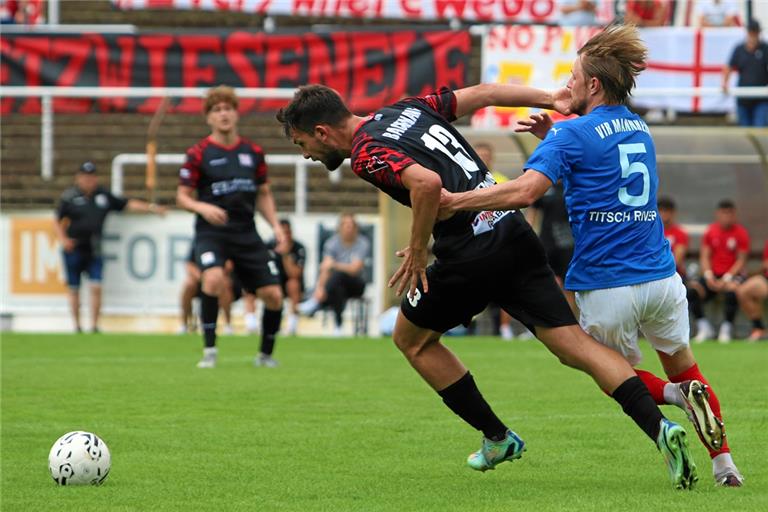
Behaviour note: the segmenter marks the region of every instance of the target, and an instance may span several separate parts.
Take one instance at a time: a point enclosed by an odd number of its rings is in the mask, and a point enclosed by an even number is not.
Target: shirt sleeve
[[[329,256],[335,260],[337,257],[336,253],[336,249],[338,244],[338,239],[337,235],[333,235],[324,242],[322,249],[322,258],[324,259]]]
[[[411,98],[410,101],[415,101],[427,106],[449,122],[456,121],[456,108],[457,104],[456,97],[453,91],[446,87],[442,87],[435,93],[422,97]]]
[[[406,168],[416,163],[411,157],[394,148],[380,146],[373,142],[365,145],[358,153],[354,161],[354,172],[363,179],[379,186],[407,189],[402,182],[400,173]]]
[[[570,172],[571,165],[580,160],[577,137],[569,127],[555,125],[547,134],[545,138],[536,148],[524,166],[524,170],[533,169],[547,176],[554,186],[566,174]]]
[[[187,151],[185,163],[179,172],[179,185],[193,188],[197,188],[201,172],[202,153],[198,146],[194,146]]]
[[[263,149],[259,146],[255,144],[251,144],[254,155],[255,173],[254,179],[256,184],[263,184],[268,181],[267,177],[268,171],[265,155]]]
[[[738,252],[743,253],[748,253],[750,249],[750,239],[748,231],[743,227],[739,232],[738,243],[737,248],[738,246]]]
[[[68,210],[69,203],[63,196],[59,201],[56,210],[56,218],[59,220],[69,217]]]
[[[121,211],[125,209],[129,200],[126,198],[116,196],[110,192],[107,192],[108,202],[109,200],[109,206],[110,210],[117,211]]]

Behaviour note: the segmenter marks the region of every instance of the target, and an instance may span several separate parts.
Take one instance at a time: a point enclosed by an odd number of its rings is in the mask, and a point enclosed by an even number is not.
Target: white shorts
[[[686,290],[678,273],[667,278],[635,285],[606,289],[576,292],[576,302],[580,310],[580,324],[583,329],[603,344],[612,348],[620,353],[634,366],[642,362],[642,354],[638,345],[638,330],[647,338],[655,350],[671,355],[688,346],[690,336]]]

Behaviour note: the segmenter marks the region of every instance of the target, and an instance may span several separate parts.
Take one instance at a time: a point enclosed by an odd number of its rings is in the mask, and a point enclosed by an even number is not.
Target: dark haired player
[[[410,245],[397,253],[405,260],[388,283],[400,293],[406,290],[393,335],[394,342],[423,379],[429,383],[453,412],[484,435],[482,447],[468,458],[469,467],[481,471],[492,469],[501,462],[521,458],[525,443],[500,420],[483,397],[466,367],[440,340],[442,333],[461,323],[467,323],[492,300],[521,321],[565,364],[588,372],[603,390],[609,393],[663,451],[675,486],[691,486],[695,468],[688,453],[683,428],[665,419],[642,382],[622,356],[592,339],[579,327],[548,265],[542,246],[519,211],[463,211],[443,220],[437,218],[442,186],[455,193],[494,185],[486,166],[450,122],[485,106],[531,106],[567,110],[568,94],[555,97],[543,91],[515,85],[485,84],[454,91],[446,89],[427,97],[408,98],[365,117],[353,116],[336,92],[319,84],[300,87],[291,103],[277,114],[287,136],[300,147],[304,157],[322,161],[328,169],[335,169],[349,156],[355,173],[413,210]],[[434,235],[433,251],[438,259],[427,268],[427,242]]]
[[[237,111],[238,101],[232,87],[220,86],[210,90],[205,99],[204,110],[211,133],[188,150],[184,166],[180,171],[180,183],[177,190],[177,205],[196,214],[195,259],[202,272],[201,319],[205,347],[198,368],[213,368],[217,361],[216,327],[220,296],[224,293],[227,282],[224,267],[226,261],[231,260],[244,289],[255,292],[265,305],[262,321],[262,336],[260,352],[255,361],[257,365],[272,367],[278,365],[272,357],[276,334],[279,329],[282,311],[282,295],[278,271],[271,252],[257,233],[254,220],[256,208],[272,226],[279,248],[284,240],[267,177],[267,169],[263,152],[260,147],[239,136],[237,129],[238,115]]]

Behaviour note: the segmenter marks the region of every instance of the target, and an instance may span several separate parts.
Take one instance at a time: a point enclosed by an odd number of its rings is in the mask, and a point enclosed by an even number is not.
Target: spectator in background
[[[101,307],[101,289],[103,263],[101,243],[104,223],[109,212],[127,210],[137,212],[149,212],[164,215],[166,208],[137,199],[128,199],[116,196],[99,184],[96,167],[91,161],[85,161],[81,166],[75,178],[75,185],[69,188],[62,194],[56,212],[55,233],[62,247],[64,263],[69,289],[69,302],[74,325],[76,332],[82,332],[79,312],[80,306],[79,291],[82,273],[88,273],[91,289],[92,332],[99,332],[98,325]]]
[[[354,216],[350,213],[342,213],[340,216],[337,234],[325,241],[322,249],[323,257],[313,295],[299,305],[299,312],[305,315],[312,316],[320,309],[328,307],[333,310],[335,317],[335,335],[341,335],[342,317],[348,298],[362,297],[366,285],[363,274],[366,259],[370,257],[370,243],[365,237],[359,234],[359,229]]]
[[[718,341],[726,343],[731,341],[733,324],[737,312],[738,306],[735,290],[743,280],[743,273],[749,250],[750,242],[747,230],[737,222],[735,204],[729,200],[723,200],[718,205],[715,215],[715,222],[708,227],[702,240],[700,255],[700,264],[702,275],[698,282],[691,283],[688,295],[697,327],[697,334],[694,340],[699,343],[714,337],[713,327],[704,315],[703,304],[721,292],[725,296],[725,320],[720,326]]]
[[[698,21],[700,27],[730,27],[739,25],[739,8],[737,4],[730,0],[699,0],[698,7],[699,16]]]
[[[739,74],[737,85],[741,87],[760,87],[768,85],[768,45],[760,39],[761,28],[759,22],[754,19],[747,24],[747,37],[745,42],[736,46],[731,55],[728,65],[723,68],[722,77],[722,90],[727,94],[729,88],[731,73],[735,71]],[[737,102],[737,109],[738,121],[741,126],[768,127],[768,97],[738,97]]]
[[[563,290],[566,273],[574,252],[574,242],[567,210],[565,204],[563,183],[560,181],[549,189],[526,210],[526,217],[529,222],[536,230],[546,252],[549,264],[554,272],[558,284]],[[574,294],[570,292],[565,292],[565,296],[572,310],[577,311]]]
[[[659,213],[664,226],[664,233],[665,237],[669,242],[675,260],[677,271],[685,284],[686,280],[686,274],[685,261],[689,244],[689,235],[675,222],[676,212],[676,205],[673,199],[669,197],[660,197],[657,202]]]
[[[493,178],[496,183],[504,183],[510,179],[502,173],[495,170],[495,155],[493,147],[489,142],[477,142],[473,146],[477,154],[489,170]],[[502,339],[507,340],[511,340],[514,336],[512,326],[512,316],[501,308],[499,308],[499,333]],[[531,334],[526,329],[525,333]]]
[[[563,26],[589,26],[598,24],[596,16],[596,0],[558,0],[559,9],[561,15],[558,23]]]
[[[282,218],[280,222],[285,238],[285,245],[282,253],[278,253],[275,261],[277,266],[284,295],[291,300],[291,312],[288,317],[286,333],[290,335],[295,335],[297,331],[298,319],[298,307],[304,292],[304,268],[306,260],[306,250],[303,244],[293,239],[290,221]],[[276,250],[274,241],[267,244],[272,250]]]
[[[747,341],[755,342],[766,337],[766,329],[762,319],[763,309],[764,302],[768,296],[768,241],[766,241],[763,253],[761,273],[751,277],[737,288],[736,292],[742,310],[752,323],[752,329]]]
[[[624,22],[628,24],[634,24],[640,27],[657,27],[667,25],[669,18],[669,2],[662,0],[628,0],[626,4],[626,9],[624,17]]]

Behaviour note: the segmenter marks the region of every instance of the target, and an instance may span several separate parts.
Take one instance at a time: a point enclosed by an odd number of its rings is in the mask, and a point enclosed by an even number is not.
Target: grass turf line
[[[728,437],[747,484],[738,490],[713,487],[709,459],[680,410],[666,406],[664,414],[686,426],[701,477],[696,492],[673,492],[661,456],[611,399],[603,395],[585,374],[563,367],[537,342],[506,343],[492,338],[459,338],[446,340],[472,371],[480,387],[499,415],[528,442],[524,458],[482,475],[465,468],[464,457],[479,446],[480,435],[459,421],[407,364],[389,340],[288,338],[279,340],[276,355],[282,364],[276,370],[251,366],[259,342],[254,338],[222,337],[218,369],[196,370],[201,344],[198,336],[80,335],[2,335],[2,464],[0,508],[17,511],[68,510],[88,511],[167,510],[373,511],[526,510],[764,510],[768,477],[766,426],[768,418],[765,372],[768,361],[768,347],[760,344],[703,345],[694,347],[700,366],[717,390],[724,407]],[[112,471],[103,487],[57,487],[47,474],[47,454],[53,441],[68,430],[93,430],[108,443],[113,456]],[[658,371],[656,360],[643,366]]]

